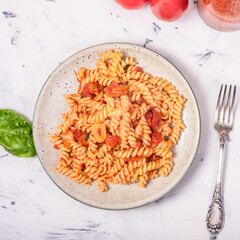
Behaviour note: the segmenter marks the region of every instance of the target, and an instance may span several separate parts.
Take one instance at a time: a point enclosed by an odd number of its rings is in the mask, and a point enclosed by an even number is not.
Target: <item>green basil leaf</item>
[[[32,124],[22,116],[18,114],[11,110],[5,109],[0,109],[0,144],[6,151],[15,156],[22,157],[31,157],[36,155],[36,152],[33,139],[32,128]]]
[[[126,64],[123,68],[125,70],[127,70],[130,66],[130,64]]]
[[[87,141],[89,137],[89,133],[87,133],[84,139],[86,141]]]

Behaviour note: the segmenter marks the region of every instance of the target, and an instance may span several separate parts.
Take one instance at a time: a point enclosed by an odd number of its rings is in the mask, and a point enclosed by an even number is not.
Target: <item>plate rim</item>
[[[179,74],[180,74],[187,84],[193,96],[193,98],[195,102],[198,115],[198,119],[199,125],[198,130],[199,134],[197,143],[195,151],[193,156],[189,165],[184,173],[174,185],[165,192],[162,196],[156,197],[150,201],[148,202],[139,204],[139,205],[122,208],[114,208],[97,206],[83,201],[78,199],[75,197],[71,195],[63,189],[55,182],[46,169],[43,164],[38,152],[37,148],[35,147],[36,149],[37,156],[41,165],[45,172],[52,181],[59,189],[70,197],[77,201],[86,205],[89,206],[99,209],[116,211],[121,210],[126,210],[138,208],[144,206],[161,199],[165,196],[177,186],[183,179],[189,171],[196,157],[199,148],[201,136],[201,118],[199,105],[195,94],[191,86],[186,78],[180,70],[169,60],[159,53],[155,51],[145,47],[139,45],[134,43],[120,42],[105,42],[107,43],[102,43],[93,45],[86,48],[84,48],[74,53],[60,62],[50,74],[45,81],[40,90],[37,98],[35,104],[33,114],[33,135],[34,145],[36,146],[35,135],[35,129],[36,119],[35,121],[36,110],[42,91],[51,77],[57,70],[60,66],[66,62],[75,55],[76,55],[86,50],[100,46],[115,45],[113,44],[122,45],[129,45],[127,46],[132,47],[134,46],[142,49],[142,48],[146,50],[151,53],[157,54],[157,56],[162,58],[176,69]]]

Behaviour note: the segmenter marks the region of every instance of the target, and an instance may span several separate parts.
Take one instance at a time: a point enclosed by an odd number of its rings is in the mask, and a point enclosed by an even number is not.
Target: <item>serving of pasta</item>
[[[170,82],[160,77],[153,77],[137,66],[133,57],[123,57],[122,52],[110,50],[101,54],[94,69],[87,69],[83,67],[75,74],[80,86],[76,93],[64,96],[70,108],[69,112],[62,115],[64,122],[57,129],[57,134],[51,134],[50,139],[54,144],[54,148],[59,149],[61,154],[60,161],[56,167],[56,171],[65,175],[80,183],[89,185],[94,181],[98,182],[99,191],[104,192],[108,190],[108,183],[119,183],[126,184],[135,183],[144,188],[149,180],[158,177],[166,177],[172,170],[174,164],[171,148],[177,143],[182,132],[185,128],[182,118],[182,111],[185,100]]]

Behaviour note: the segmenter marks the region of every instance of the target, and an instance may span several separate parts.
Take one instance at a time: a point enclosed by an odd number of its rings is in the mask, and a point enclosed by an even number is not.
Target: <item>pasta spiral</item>
[[[136,65],[135,57],[123,57],[123,52],[110,50],[100,54],[100,59],[97,60],[96,68],[92,69],[80,68],[76,75],[79,86],[75,94],[68,94],[64,96],[70,110],[62,115],[63,123],[57,127],[57,134],[51,134],[49,138],[55,149],[59,149],[61,156],[55,171],[71,178],[76,182],[90,185],[93,181],[97,181],[100,193],[108,191],[108,183],[117,183],[126,184],[135,183],[144,189],[150,179],[168,176],[174,167],[172,147],[177,144],[182,133],[186,127],[182,120],[182,113],[186,99],[180,95],[174,86],[164,78],[151,76]]]

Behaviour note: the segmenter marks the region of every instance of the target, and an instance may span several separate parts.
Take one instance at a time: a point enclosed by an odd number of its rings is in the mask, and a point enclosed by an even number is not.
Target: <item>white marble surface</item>
[[[212,126],[214,110],[220,83],[235,83],[239,89],[240,77],[240,31],[225,33],[213,30],[203,23],[198,14],[196,4],[191,0],[188,10],[180,20],[170,23],[160,21],[153,16],[148,6],[138,11],[123,10],[112,0],[95,0],[87,1],[71,0],[67,1],[61,0],[16,0],[8,1],[0,0],[0,108],[8,108],[16,110],[31,119],[38,94],[47,77],[60,62],[75,52],[92,45],[107,42],[129,42],[145,46],[156,51],[173,62],[186,77],[196,94],[201,111],[202,131],[200,147],[193,165],[181,183],[161,200],[140,208],[123,211],[109,211],[92,208],[75,201],[58,189],[45,173],[37,157],[28,159],[13,157],[0,148],[0,240],[15,239],[68,239],[125,240],[166,239],[201,240],[209,237],[205,227],[205,218],[215,178],[218,152],[218,138]],[[230,141],[227,147],[227,159],[224,185],[226,216],[225,227],[217,239],[238,240],[240,233],[239,224],[240,210],[239,203],[240,193],[239,182],[240,162],[238,157],[240,136],[239,112],[237,108],[234,131],[230,135]]]

